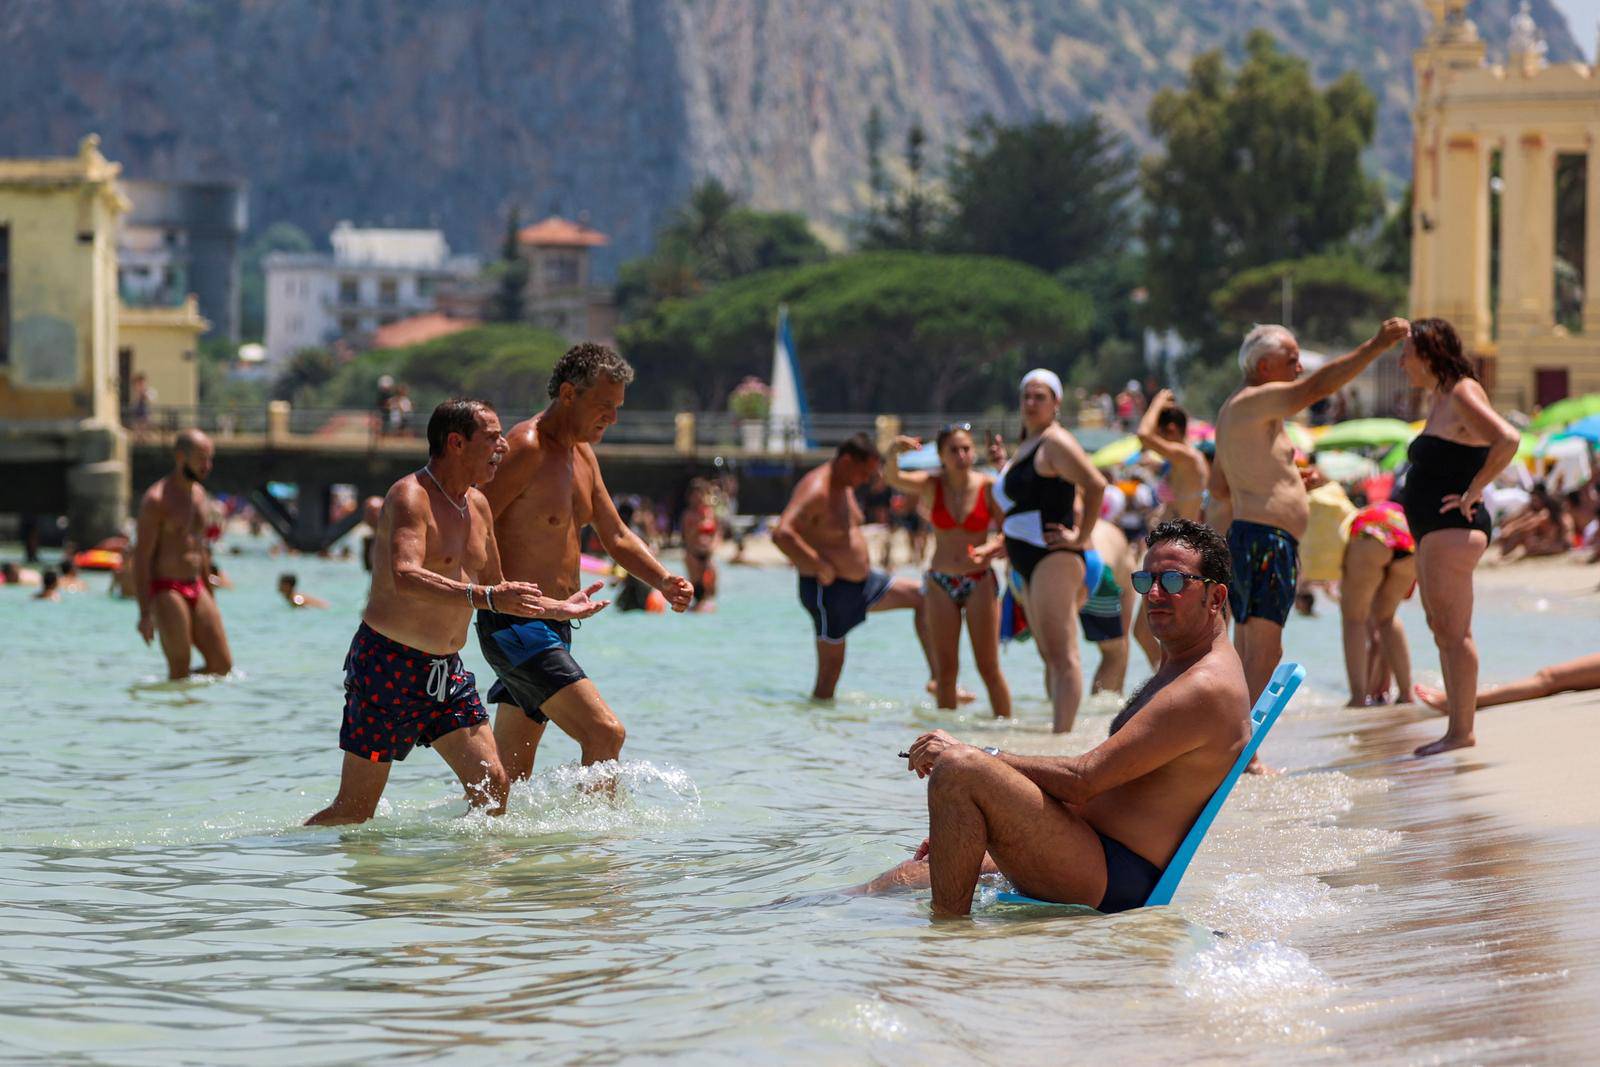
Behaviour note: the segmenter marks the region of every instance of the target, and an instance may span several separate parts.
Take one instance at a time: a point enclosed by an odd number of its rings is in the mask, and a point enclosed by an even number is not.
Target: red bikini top
[[[987,531],[992,521],[987,500],[987,494],[980,489],[976,502],[965,518],[958,523],[945,504],[942,478],[934,478],[935,497],[929,520],[934,528],[944,530],[960,528],[972,533],[981,533]]]

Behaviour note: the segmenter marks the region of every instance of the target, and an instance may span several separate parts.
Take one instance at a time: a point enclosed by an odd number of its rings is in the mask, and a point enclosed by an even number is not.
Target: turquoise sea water
[[[925,832],[924,788],[894,754],[919,732],[942,725],[977,743],[1038,752],[1082,751],[1103,736],[1116,702],[1094,699],[1071,736],[1052,738],[1032,647],[1006,652],[1020,720],[1009,727],[932,708],[907,615],[878,615],[853,635],[840,700],[828,707],[804,700],[813,667],[808,625],[787,572],[726,569],[718,614],[680,617],[604,614],[582,626],[575,651],[629,727],[619,803],[580,792],[575,746],[551,730],[533,783],[518,788],[507,818],[470,817],[443,762],[423,748],[395,768],[380,817],[364,828],[306,830],[297,825],[333,794],[343,655],[365,596],[364,576],[353,562],[293,560],[303,588],[334,602],[329,612],[290,611],[271,589],[282,563],[241,537],[243,555],[223,557],[239,588],[220,595],[239,671],[223,681],[168,684],[134,630],[133,607],[94,589],[49,606],[1,589],[11,749],[0,791],[0,1059],[55,1063],[627,1062],[662,1059],[719,1062],[1512,1063],[1581,1061],[1592,1053],[1600,939],[1589,916],[1600,847],[1582,835],[1539,839],[1466,807],[1474,756],[1421,762],[1399,758],[1439,724],[1379,730],[1337,704],[1343,679],[1335,614],[1290,623],[1287,652],[1311,666],[1311,682],[1270,739],[1264,755],[1295,774],[1241,782],[1171,908],[1101,918],[982,907],[970,922],[930,922],[925,896],[848,899],[832,894],[903,859]],[[1479,613],[1488,678],[1506,678],[1593,647],[1593,604],[1528,598]],[[1438,676],[1418,611],[1406,605],[1420,677]],[[465,656],[486,687],[489,676],[472,641]]]

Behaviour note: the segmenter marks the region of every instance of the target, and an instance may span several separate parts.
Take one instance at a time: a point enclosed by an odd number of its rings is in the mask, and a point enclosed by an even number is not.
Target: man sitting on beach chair
[[[929,780],[930,833],[913,857],[860,889],[868,893],[931,885],[936,915],[967,915],[980,874],[1003,873],[1020,892],[1043,901],[1090,906],[1107,913],[1141,907],[1197,817],[1251,738],[1248,691],[1241,662],[1226,634],[1226,612],[1231,563],[1227,545],[1214,530],[1187,519],[1163,522],[1148,535],[1144,570],[1133,574],[1133,588],[1146,598],[1150,625],[1162,651],[1158,670],[1113,720],[1108,740],[1076,757],[1019,756],[962,744],[941,730],[920,736],[910,749],[909,769]]]

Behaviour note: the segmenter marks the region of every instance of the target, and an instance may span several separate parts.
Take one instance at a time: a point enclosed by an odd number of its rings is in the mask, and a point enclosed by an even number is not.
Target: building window
[[[356,317],[352,315],[345,315],[340,317],[339,322],[339,331],[341,335],[346,336],[354,335],[357,331],[358,327],[358,321]]]
[[[11,323],[9,281],[9,227],[0,226],[0,365],[6,365],[9,361],[9,344]]]
[[[419,298],[426,300],[433,296],[435,289],[435,279],[428,276],[419,276],[416,281],[416,291]]]
[[[396,279],[390,278],[380,279],[379,288],[379,305],[384,306],[393,306],[397,303],[398,289],[398,283]]]
[[[343,305],[353,305],[359,303],[359,279],[349,276],[344,276],[339,279],[339,303]]]
[[[577,256],[569,254],[554,254],[547,256],[544,265],[544,275],[545,283],[548,288],[572,287],[577,285],[579,280],[579,264]]]

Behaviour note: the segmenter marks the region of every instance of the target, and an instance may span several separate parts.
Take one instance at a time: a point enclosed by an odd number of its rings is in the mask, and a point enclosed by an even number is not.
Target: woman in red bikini
[[[884,476],[891,485],[916,499],[928,515],[933,529],[934,548],[929,568],[925,573],[923,593],[931,648],[935,658],[935,695],[940,708],[956,708],[958,703],[959,640],[964,612],[975,661],[987,689],[994,717],[1010,718],[1011,696],[999,663],[999,586],[989,565],[974,566],[969,553],[987,548],[986,558],[997,550],[999,515],[990,495],[993,478],[974,472],[976,453],[969,425],[957,423],[939,432],[936,445],[941,464],[939,472],[904,472],[898,468],[899,455],[923,447],[917,438],[897,437]]]

